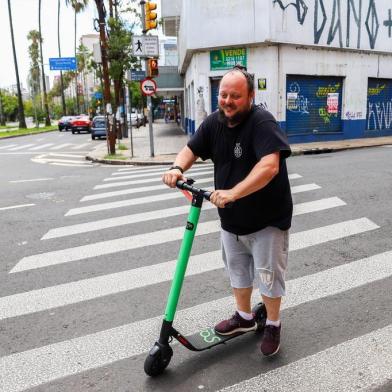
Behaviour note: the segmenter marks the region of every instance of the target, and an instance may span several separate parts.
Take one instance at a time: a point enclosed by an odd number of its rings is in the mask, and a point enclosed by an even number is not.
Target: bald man
[[[175,187],[176,181],[184,178],[183,173],[190,168],[197,158],[211,159],[214,164],[215,191],[211,194],[211,202],[217,206],[221,222],[221,236],[223,260],[229,275],[237,309],[232,317],[217,324],[214,329],[218,334],[228,335],[255,330],[256,324],[251,309],[251,296],[254,283],[257,284],[267,311],[267,319],[261,342],[261,352],[268,357],[279,352],[281,327],[280,316],[281,297],[285,295],[285,273],[287,266],[289,234],[293,208],[286,164],[286,158],[290,156],[291,152],[287,139],[274,118],[268,111],[254,105],[254,78],[242,67],[237,66],[224,75],[220,83],[218,100],[219,110],[208,116],[203,122],[195,134],[177,156],[173,165],[163,176],[163,182],[171,187]],[[225,208],[226,203],[233,203],[232,208]]]

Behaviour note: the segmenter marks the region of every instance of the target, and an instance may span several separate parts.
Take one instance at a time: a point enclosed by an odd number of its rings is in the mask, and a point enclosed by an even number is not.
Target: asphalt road
[[[0,369],[0,390],[9,392],[28,389],[32,391],[214,391],[226,388],[231,391],[356,391],[361,389],[386,392],[392,390],[392,315],[390,301],[392,282],[392,198],[392,148],[382,147],[321,155],[292,157],[288,162],[296,210],[291,235],[287,294],[282,315],[282,347],[279,355],[271,359],[262,358],[259,349],[259,337],[252,332],[207,352],[193,353],[178,345],[173,345],[174,355],[168,369],[162,377],[152,379],[144,376],[143,363],[147,352],[158,336],[161,317],[164,310],[172,272],[186,220],[187,202],[178,192],[160,186],[160,167],[130,168],[108,167],[86,163],[33,160],[38,155],[49,155],[56,144],[76,143],[58,150],[65,155],[82,155],[92,145],[71,149],[86,143],[89,136],[54,133],[0,141],[2,169],[0,173],[1,195],[0,214],[2,223],[0,277]],[[219,235],[216,211],[206,203],[202,213],[175,324],[183,334],[194,333],[229,315],[233,311],[230,288],[219,257]],[[207,165],[195,169],[192,174],[202,187],[212,187],[212,167]],[[12,151],[5,144],[35,145]],[[40,143],[54,145],[31,151]],[[75,161],[79,158],[57,157]]]

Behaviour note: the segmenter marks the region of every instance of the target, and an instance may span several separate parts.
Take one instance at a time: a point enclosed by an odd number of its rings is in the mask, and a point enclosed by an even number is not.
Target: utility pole
[[[154,142],[153,137],[152,114],[152,100],[150,95],[147,96],[148,119],[149,126],[150,148],[150,156],[154,158]],[[151,3],[147,1],[142,0],[140,1],[143,29],[143,35],[145,36],[147,31],[152,28],[155,28],[153,27],[147,26],[146,21],[146,13],[145,4],[149,4],[147,5],[153,4],[153,9],[157,8],[155,3]],[[148,60],[149,59],[145,58],[145,67],[147,73],[148,71]]]
[[[110,83],[109,76],[108,62],[107,51],[107,41],[105,27],[106,29],[104,4],[103,0],[95,0],[99,17],[98,21],[99,25],[100,41],[101,52],[102,62],[102,75],[104,87],[103,91],[104,105],[104,111],[106,119],[107,129],[107,139],[108,153],[115,154],[115,148],[116,136],[114,124],[114,118],[111,105]]]

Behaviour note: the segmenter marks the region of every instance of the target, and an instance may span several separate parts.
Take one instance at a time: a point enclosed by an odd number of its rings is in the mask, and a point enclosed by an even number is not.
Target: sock
[[[237,311],[242,318],[246,320],[252,320],[254,318],[252,313],[247,313],[240,310],[237,310]]]
[[[281,323],[280,324],[280,320],[274,321],[267,319],[266,321],[266,325],[271,325],[277,327],[279,327]]]

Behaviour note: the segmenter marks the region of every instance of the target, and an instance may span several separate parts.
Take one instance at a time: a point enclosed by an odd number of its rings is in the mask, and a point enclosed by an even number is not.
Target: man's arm
[[[189,169],[198,157],[194,155],[191,149],[186,145],[178,154],[172,166],[178,166],[182,168],[183,172]],[[178,169],[173,169],[166,171],[163,175],[162,179],[164,183],[170,187],[174,188],[178,179],[184,179],[182,172]]]
[[[218,190],[214,191],[211,197],[211,202],[222,209],[226,203],[232,202],[249,195],[263,188],[279,173],[280,153],[276,152],[265,156],[256,164],[246,178],[240,182],[231,189],[227,190]]]

